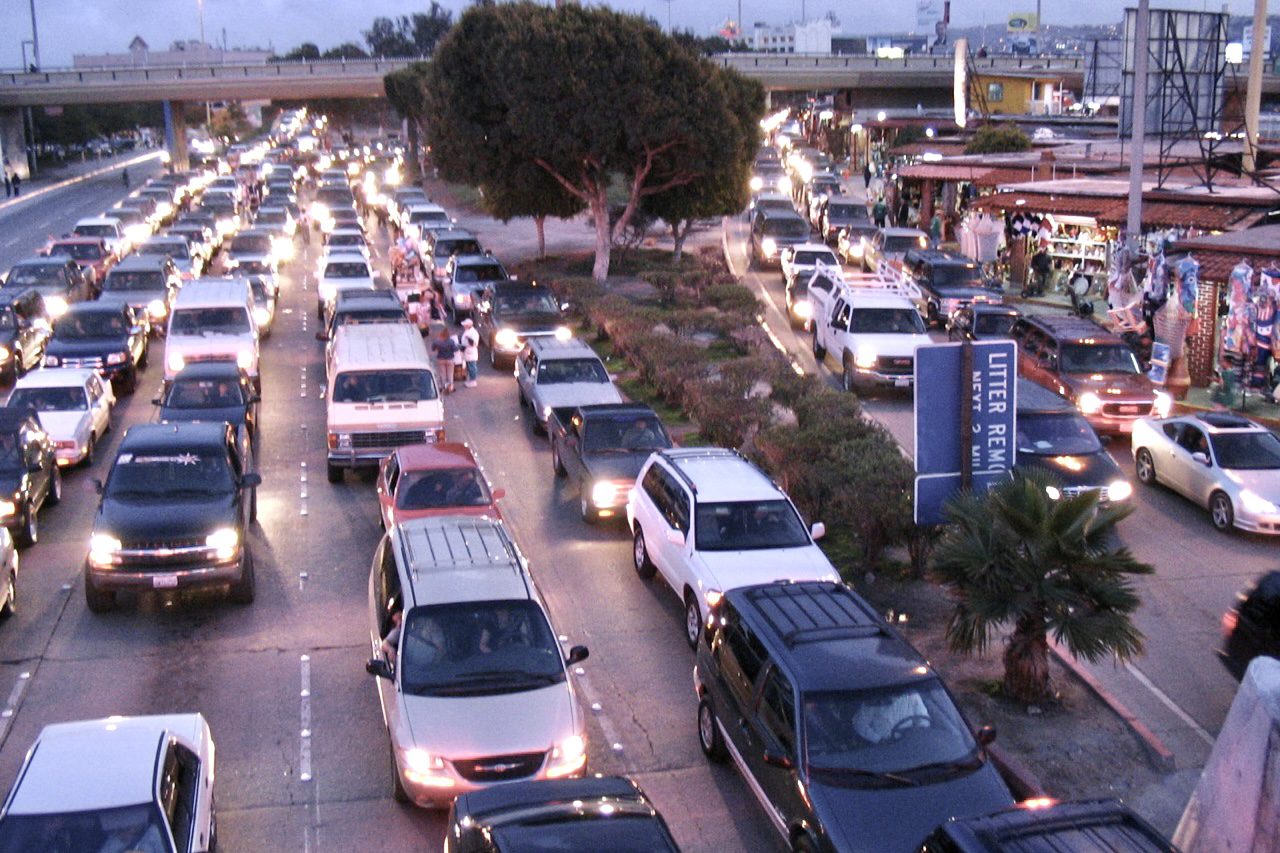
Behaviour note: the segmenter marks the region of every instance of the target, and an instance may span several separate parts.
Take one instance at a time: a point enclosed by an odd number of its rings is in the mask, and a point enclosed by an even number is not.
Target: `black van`
[[[918,853],[1099,853],[1177,853],[1177,849],[1148,824],[1118,801],[1110,800],[1062,803],[1033,799],[1017,807],[986,816],[951,820],[939,827],[924,843]]]
[[[1057,483],[1051,497],[1073,496],[1092,489],[1099,490],[1099,505],[1127,502],[1133,491],[1132,486],[1089,422],[1068,400],[1028,380],[1019,378],[1017,385],[1017,424],[1015,469],[1038,470],[1050,474]]]

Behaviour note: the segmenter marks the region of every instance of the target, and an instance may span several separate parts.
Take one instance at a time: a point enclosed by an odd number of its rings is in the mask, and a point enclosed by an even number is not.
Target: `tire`
[[[540,421],[536,412],[532,410],[532,406],[530,406],[530,423],[533,434],[537,436],[547,436],[547,426]]]
[[[649,557],[644,539],[642,528],[637,524],[633,540],[633,566],[638,576],[645,581],[652,578],[656,572],[656,567]]]
[[[62,489],[63,483],[61,469],[57,466],[55,461],[51,476],[51,480],[48,493],[44,502],[49,506],[55,506],[61,502],[62,498]]]
[[[324,310],[323,303],[317,303],[317,308],[316,312],[317,320],[323,323],[324,319]]]
[[[824,361],[826,354],[826,350],[819,341],[816,324],[814,324],[812,335],[812,352],[816,360],[820,363]]]
[[[90,578],[86,572],[85,581],[85,593],[87,609],[94,613],[106,613],[116,608],[116,593],[98,590],[93,584]]]
[[[14,536],[15,540],[20,547],[31,547],[37,542],[39,533],[38,526],[38,516],[34,509],[28,504],[24,514],[22,526]]]
[[[686,590],[684,598],[685,622],[685,638],[691,649],[696,651],[698,642],[702,635],[702,616],[695,594],[690,590]]]
[[[590,490],[587,483],[583,483],[580,488],[580,515],[585,524],[594,525],[600,520],[599,511],[591,504],[590,495]]]
[[[699,703],[697,712],[698,716],[698,740],[704,756],[713,762],[720,763],[727,759],[727,751],[718,724],[717,716],[712,703],[708,697],[703,697]]]
[[[91,433],[89,441],[86,448],[86,452],[84,457],[81,461],[80,465],[85,468],[91,468],[94,461],[97,439],[96,435]]]
[[[257,521],[258,515],[257,487],[256,487],[251,490],[249,514],[249,521],[252,523]]]
[[[254,561],[251,553],[246,544],[243,559],[242,577],[230,586],[229,597],[232,602],[238,604],[251,604],[255,598],[255,580]]]
[[[846,357],[843,363],[841,378],[841,385],[843,390],[848,393],[856,393],[856,384],[854,380],[854,371],[850,359]]]
[[[1149,450],[1145,448],[1140,448],[1137,453],[1135,459],[1135,469],[1137,478],[1142,485],[1150,486],[1155,485],[1157,481],[1157,477],[1153,459]]]
[[[7,579],[4,590],[4,595],[3,600],[0,604],[0,618],[7,619],[13,616],[16,610],[16,568],[11,568],[8,573]]]
[[[1234,526],[1234,512],[1231,500],[1225,492],[1215,491],[1210,497],[1209,506],[1212,523],[1217,530],[1224,533],[1230,533]]]
[[[552,441],[552,463],[554,475],[558,478],[563,478],[568,474],[564,466],[557,447]]]
[[[394,801],[401,804],[410,804],[410,798],[401,781],[399,771],[395,761],[393,749],[389,744],[389,755],[392,779],[392,792]]]
[[[344,476],[344,469],[331,463],[327,463],[327,479],[330,484],[338,484],[343,482]]]
[[[812,841],[805,835],[800,835],[793,840],[792,849],[795,853],[814,853],[815,849]]]
[[[144,340],[141,353],[136,365],[135,371],[138,370],[145,369],[149,362],[149,347],[146,341]]]
[[[497,366],[496,352],[491,342],[488,348],[491,367],[497,370]]]

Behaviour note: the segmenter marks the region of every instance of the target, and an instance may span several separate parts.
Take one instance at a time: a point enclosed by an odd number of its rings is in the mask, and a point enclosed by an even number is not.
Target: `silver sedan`
[[[1204,413],[1160,419],[1144,417],[1134,424],[1131,446],[1138,478],[1145,486],[1161,483],[1209,510],[1213,525],[1224,533],[1234,527],[1258,533],[1280,534],[1280,439],[1266,428],[1243,417],[1228,413]]]

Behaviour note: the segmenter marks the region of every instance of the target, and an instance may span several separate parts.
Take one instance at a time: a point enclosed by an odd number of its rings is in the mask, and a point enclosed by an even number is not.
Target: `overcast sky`
[[[199,37],[198,0],[35,0],[43,65],[70,66],[72,54],[124,51],[134,35],[141,35],[153,48],[164,49],[174,40]],[[209,42],[218,42],[225,27],[228,46],[273,46],[282,52],[304,41],[313,41],[323,49],[345,41],[362,41],[360,34],[375,16],[404,14],[424,10],[430,3],[387,0],[205,0],[205,31]],[[914,28],[916,0],[893,0],[877,3],[866,0],[805,0],[803,7],[811,19],[832,11],[841,20],[846,34],[907,31]],[[669,15],[674,27],[706,34],[737,14],[738,0],[671,0],[670,6],[663,0],[614,0],[614,8],[648,14],[665,26]],[[1136,0],[1042,0],[1042,12],[1047,22],[1068,24],[1120,22],[1124,6],[1137,6]],[[4,0],[0,14],[0,67],[13,68],[21,63],[21,40],[30,36],[27,0]],[[952,0],[953,25],[992,24],[1003,23],[1010,12],[1035,11],[1035,0]],[[742,16],[747,22],[764,21],[775,24],[802,17],[802,0],[741,0]],[[1152,0],[1154,8],[1219,9],[1222,3],[1203,0]],[[1235,15],[1252,12],[1251,0],[1231,0],[1226,4]],[[441,0],[443,6],[458,11],[468,4],[463,0]]]

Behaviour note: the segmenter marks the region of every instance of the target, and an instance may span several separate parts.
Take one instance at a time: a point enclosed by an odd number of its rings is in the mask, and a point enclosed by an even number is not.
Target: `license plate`
[[[1121,414],[1140,414],[1144,408],[1139,405],[1123,405],[1118,407]]]
[[[897,378],[894,383],[895,387],[900,388],[905,388],[910,386],[911,379],[907,378]]]
[[[175,574],[162,574],[153,576],[152,580],[153,588],[161,589],[166,588],[176,588],[178,585],[178,576]]]
[[[898,358],[893,360],[893,366],[910,366],[912,361],[908,358]]]

